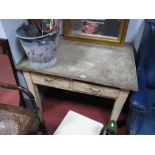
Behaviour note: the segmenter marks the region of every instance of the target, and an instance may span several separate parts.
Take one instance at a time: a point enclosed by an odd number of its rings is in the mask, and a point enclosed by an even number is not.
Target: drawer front
[[[76,81],[74,81],[73,84],[73,90],[79,92],[88,94],[92,95],[105,97],[115,99],[119,96],[119,92],[121,92],[117,89],[111,88],[99,86],[91,84],[78,82]]]
[[[57,88],[65,89],[69,89],[69,80],[68,80],[64,78],[53,76],[44,75],[40,74],[34,74],[32,73],[31,75],[33,83],[39,84],[47,86],[49,86]]]

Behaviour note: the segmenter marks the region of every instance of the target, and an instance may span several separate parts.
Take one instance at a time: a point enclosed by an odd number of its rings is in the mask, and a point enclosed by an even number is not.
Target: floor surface
[[[111,100],[93,96],[87,95],[61,90],[56,89],[52,88],[49,88],[45,96],[44,96],[42,105],[43,107],[43,115],[49,134],[52,134],[56,129],[67,113],[70,110],[77,112],[88,117],[104,124],[105,125],[107,124],[110,117],[111,112],[114,100]],[[119,129],[117,134],[123,135],[126,134],[126,110],[127,109],[123,110],[119,118],[118,125],[119,125]]]

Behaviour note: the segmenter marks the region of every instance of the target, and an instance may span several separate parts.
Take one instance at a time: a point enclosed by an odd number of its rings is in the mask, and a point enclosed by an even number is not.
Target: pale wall
[[[0,19],[0,39],[7,39],[7,37],[2,24]]]

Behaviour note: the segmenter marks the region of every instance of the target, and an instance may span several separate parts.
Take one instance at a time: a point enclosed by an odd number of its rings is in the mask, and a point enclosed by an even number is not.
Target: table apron
[[[32,81],[35,84],[43,85],[45,86],[57,88],[71,91],[78,92],[86,94],[88,94],[96,96],[104,97],[114,99],[116,99],[119,95],[120,90],[115,88],[113,88],[91,84],[84,82],[74,80],[61,77],[49,75],[45,75],[37,73],[31,73]]]

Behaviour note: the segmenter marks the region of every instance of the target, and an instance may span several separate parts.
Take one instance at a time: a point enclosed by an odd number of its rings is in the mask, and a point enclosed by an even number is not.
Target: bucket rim
[[[24,37],[17,34],[17,32],[18,28],[15,32],[15,36],[18,38],[26,40],[32,40],[39,39],[49,36],[59,33],[55,30],[44,35],[43,35],[36,37]],[[53,29],[54,29],[54,28],[53,27]]]

